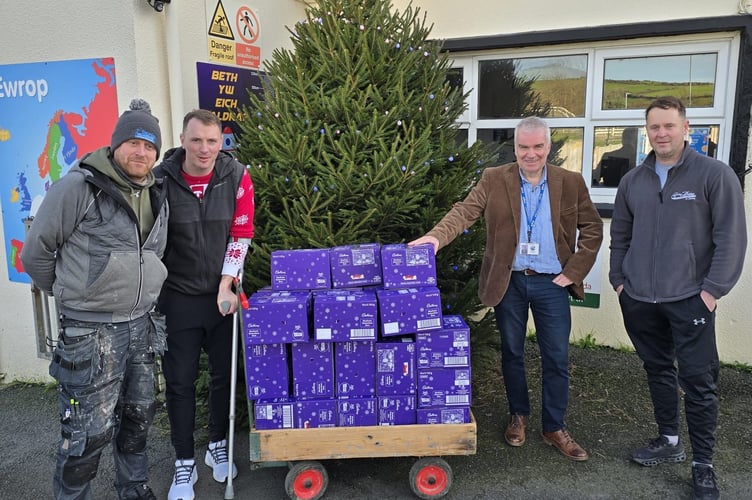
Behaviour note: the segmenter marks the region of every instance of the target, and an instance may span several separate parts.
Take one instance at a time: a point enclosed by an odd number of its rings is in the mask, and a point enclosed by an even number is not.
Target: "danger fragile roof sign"
[[[218,0],[216,4],[210,1],[206,3],[208,24],[207,29],[207,37],[208,57],[210,61],[254,69],[259,69],[261,58],[260,38],[261,26],[258,14],[255,10],[240,2]]]

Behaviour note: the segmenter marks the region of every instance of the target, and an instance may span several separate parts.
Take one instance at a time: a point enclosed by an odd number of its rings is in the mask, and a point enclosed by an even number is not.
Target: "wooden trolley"
[[[476,422],[471,412],[471,422],[462,424],[447,424],[319,428],[260,430],[251,429],[249,441],[251,468],[285,465],[290,468],[285,481],[286,492],[292,500],[304,499],[311,500],[322,498],[328,485],[328,475],[320,460],[355,458],[419,457],[411,468],[409,475],[410,486],[414,494],[421,499],[433,499],[442,497],[447,494],[452,484],[453,477],[451,467],[441,456],[476,454],[477,438]]]

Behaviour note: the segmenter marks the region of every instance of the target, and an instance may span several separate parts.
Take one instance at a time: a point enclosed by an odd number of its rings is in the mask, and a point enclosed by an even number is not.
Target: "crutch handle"
[[[248,299],[244,291],[240,282],[240,280],[237,276],[233,281],[239,296],[240,304],[243,309],[249,309],[249,304]]]

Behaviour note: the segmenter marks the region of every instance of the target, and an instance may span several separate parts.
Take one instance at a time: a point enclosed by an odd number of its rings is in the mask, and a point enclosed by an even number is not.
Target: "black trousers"
[[[719,404],[717,384],[719,373],[719,362],[715,334],[715,311],[709,312],[699,294],[680,301],[668,303],[651,303],[638,301],[630,297],[625,291],[619,297],[626,330],[644,366],[659,433],[669,435],[679,435],[680,402],[679,387],[684,390],[684,407],[694,460],[703,463],[712,463]]]
[[[218,312],[216,294],[196,296],[186,295],[173,291],[165,290],[160,298],[159,310],[166,315],[167,329],[167,350],[163,357],[163,369],[166,385],[166,400],[171,429],[171,440],[178,459],[194,458],[194,434],[196,407],[195,384],[199,374],[199,361],[202,350],[207,352],[210,378],[208,403],[209,409],[209,439],[213,442],[225,439],[229,425],[229,409],[232,338],[232,316],[223,316]]]

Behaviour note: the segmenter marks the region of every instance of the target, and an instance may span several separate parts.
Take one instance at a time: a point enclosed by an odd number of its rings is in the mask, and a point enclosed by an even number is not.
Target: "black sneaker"
[[[149,486],[145,484],[141,484],[129,492],[136,496],[129,495],[125,498],[132,499],[136,499],[157,500],[157,498]]]
[[[720,498],[720,493],[717,487],[715,475],[713,467],[705,464],[694,464],[692,467],[693,493],[694,494],[693,499],[698,500],[715,500]]]
[[[686,461],[686,455],[680,441],[675,445],[670,445],[667,438],[662,435],[650,441],[646,447],[640,448],[633,451],[632,458],[635,462],[645,466],[654,466],[666,462],[675,463]]]

